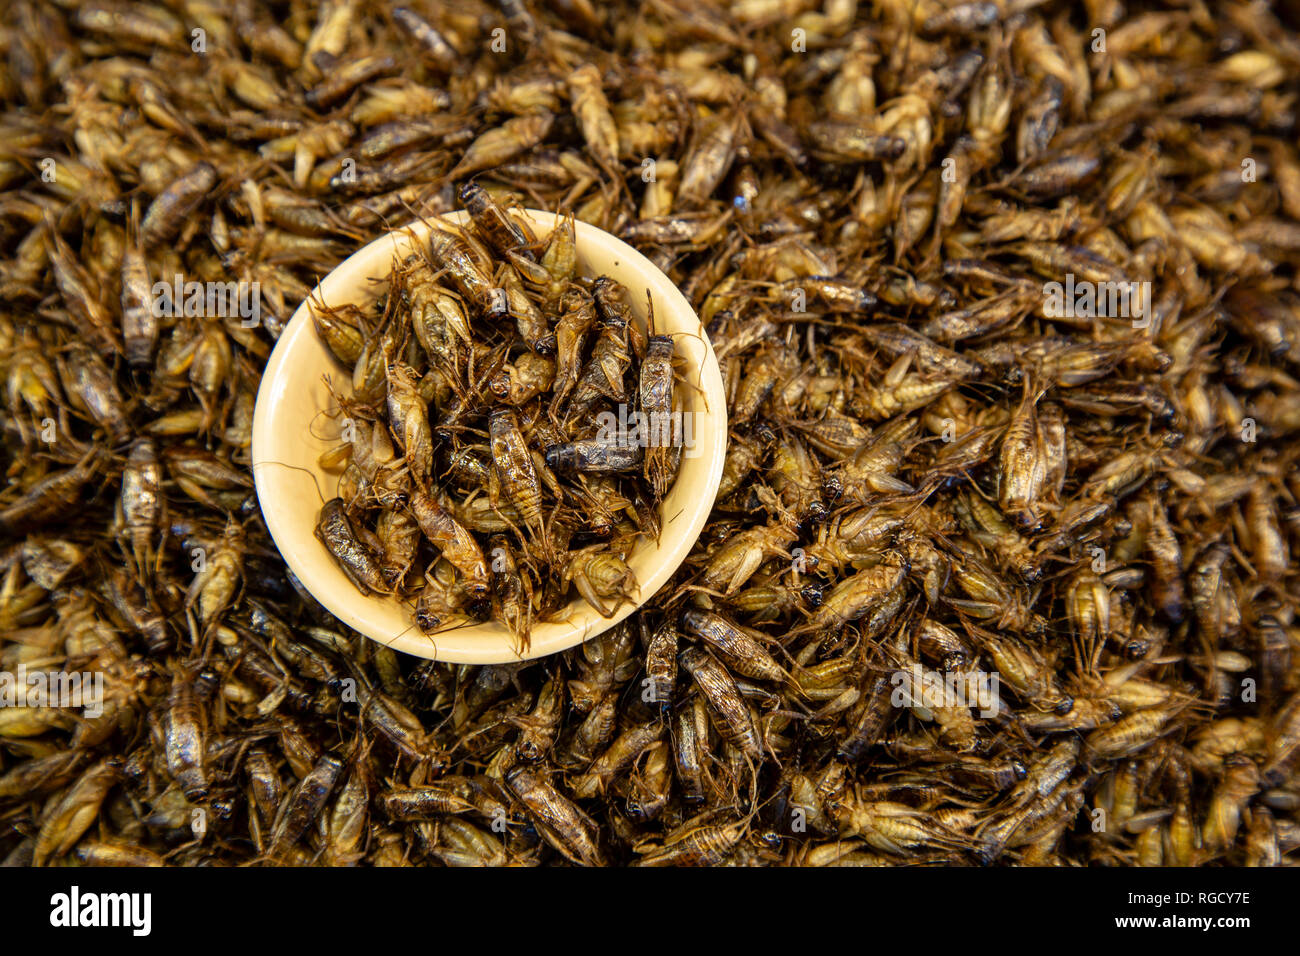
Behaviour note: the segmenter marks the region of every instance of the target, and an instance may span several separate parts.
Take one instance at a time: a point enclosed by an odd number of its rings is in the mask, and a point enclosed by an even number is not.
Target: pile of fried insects
[[[311,307],[316,329],[334,357],[351,371],[352,392],[335,396],[346,440],[323,456],[322,467],[342,472],[338,495],[321,508],[316,534],[360,592],[416,596],[415,621],[426,634],[490,616],[507,629],[520,651],[528,650],[532,621],[556,616],[569,583],[605,618],[633,595],[637,578],[624,559],[639,539],[660,539],[660,504],[679,467],[684,437],[680,405],[674,410],[673,336],[646,334],[633,320],[628,289],[608,276],[580,280],[573,220],[555,229],[543,247],[528,224],[471,181],[459,195],[473,219],[469,233],[447,223],[432,224],[428,240],[390,272],[386,290],[370,312],[356,305]],[[647,298],[648,328],[653,333],[653,301]]]
[[[1296,626],[1300,409],[1300,156],[1297,151],[1300,38],[1284,10],[1251,2],[715,0],[439,2],[10,0],[0,26],[0,370],[5,384],[0,469],[0,858],[14,864],[1266,865],[1295,863],[1300,834],[1300,633]],[[469,182],[498,204],[570,215],[629,241],[658,265],[691,301],[720,359],[730,422],[724,479],[704,534],[677,574],[622,624],[562,654],[508,666],[451,666],[396,654],[335,621],[287,572],[259,513],[248,460],[259,375],[285,323],[322,277],[365,241],[456,209]],[[455,386],[532,388],[567,315],[562,299],[545,326],[495,326],[529,345],[502,364],[461,339]],[[506,491],[479,493],[516,550],[558,540]],[[467,475],[482,467],[483,421],[456,424]],[[411,404],[401,362],[384,362],[367,382]],[[362,350],[404,360],[375,323],[360,324]],[[614,553],[631,511],[587,532]],[[425,454],[403,415],[393,461]],[[383,494],[384,480],[356,457],[348,481]],[[357,428],[394,417],[376,400]],[[401,280],[418,293],[423,262]]]

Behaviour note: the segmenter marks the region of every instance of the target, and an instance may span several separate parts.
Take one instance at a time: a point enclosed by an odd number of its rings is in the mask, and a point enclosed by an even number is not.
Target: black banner
[[[270,944],[374,944],[390,933],[436,935],[506,931],[502,939],[528,932],[555,932],[605,941],[644,922],[647,933],[687,932],[693,938],[714,929],[733,944],[752,935],[758,943],[783,922],[796,937],[813,929],[869,923],[872,946],[893,940],[917,942],[917,932],[961,935],[973,941],[982,932],[1028,939],[1035,933],[1154,937],[1195,933],[1219,942],[1260,930],[1282,931],[1288,924],[1296,882],[1283,871],[1248,870],[1014,869],[630,870],[616,873],[575,870],[417,870],[237,869],[131,870],[58,868],[0,871],[7,911],[22,936],[61,939],[103,937],[130,946],[141,943]]]

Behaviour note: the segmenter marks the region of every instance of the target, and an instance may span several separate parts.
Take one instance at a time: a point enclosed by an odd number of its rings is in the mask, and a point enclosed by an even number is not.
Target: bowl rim
[[[635,284],[650,290],[658,314],[669,308],[693,317],[704,352],[699,383],[708,411],[696,411],[718,424],[700,454],[707,459],[706,493],[687,496],[684,531],[666,549],[662,542],[657,550],[662,553],[655,572],[639,583],[636,600],[621,605],[609,619],[592,610],[583,626],[566,619],[539,624],[529,648],[522,655],[496,622],[449,629],[428,636],[413,626],[394,636],[364,613],[365,604],[377,601],[373,596],[338,594],[312,571],[315,563],[298,554],[293,545],[301,530],[272,504],[277,496],[272,473],[278,470],[257,467],[274,460],[272,416],[278,403],[277,384],[283,380],[292,354],[305,341],[320,340],[308,307],[313,299],[345,301],[347,294],[330,288],[337,285],[349,290],[370,279],[387,278],[394,253],[402,250],[404,241],[418,243],[425,239],[437,219],[463,226],[470,216],[460,210],[417,220],[368,242],[321,278],[284,327],[263,370],[255,402],[251,447],[251,465],[261,513],[281,558],[306,591],[338,620],[377,643],[419,657],[451,663],[490,664],[515,663],[547,656],[578,645],[621,623],[642,607],[672,577],[698,541],[712,507],[721,480],[728,435],[727,412],[720,368],[712,345],[690,302],[671,280],[645,256],[615,236],[581,220],[574,220],[577,247],[603,247],[619,265],[639,274]],[[536,229],[555,228],[566,218],[558,213],[532,209],[518,209]],[[501,629],[499,639],[489,642],[482,639],[482,628]],[[479,631],[477,638],[466,632]]]

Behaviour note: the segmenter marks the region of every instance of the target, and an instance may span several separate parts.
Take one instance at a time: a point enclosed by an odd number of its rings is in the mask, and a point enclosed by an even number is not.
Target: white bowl
[[[414,623],[413,606],[387,596],[362,596],[314,534],[323,495],[333,497],[339,479],[319,467],[320,453],[338,445],[337,406],[323,380],[328,374],[337,389],[350,390],[351,371],[339,365],[317,333],[306,302],[301,305],[281,335],[263,373],[255,407],[252,448],[255,484],[265,523],[288,566],[314,597],[341,621],[370,638],[404,653],[447,662],[489,664],[531,659],[564,650],[601,633],[630,615],[671,577],[696,542],[714,502],[723,467],[727,433],[725,395],[716,356],[689,302],[661,271],[626,243],[587,223],[575,223],[579,265],[584,276],[608,275],[628,287],[635,318],[644,325],[647,289],[653,297],[657,333],[673,333],[690,385],[678,383],[684,411],[693,414],[694,451],[683,455],[677,479],[662,505],[662,539],[640,541],[627,561],[640,584],[636,594],[607,619],[577,596],[556,620],[534,623],[529,650],[520,655],[508,630],[494,621],[424,634]],[[371,242],[332,271],[313,292],[312,299],[334,307],[347,303],[368,304],[381,292],[396,255],[405,256],[429,234],[430,224],[420,222]],[[523,210],[537,235],[544,236],[561,220],[555,214]],[[463,211],[443,218],[460,224],[469,220]]]

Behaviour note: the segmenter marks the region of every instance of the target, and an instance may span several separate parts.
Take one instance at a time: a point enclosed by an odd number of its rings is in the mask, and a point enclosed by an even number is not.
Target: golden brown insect
[[[528,649],[533,612],[533,585],[530,577],[519,568],[509,543],[504,535],[494,535],[489,541],[490,552],[493,611],[493,616],[504,624],[524,651]]]
[[[561,302],[562,315],[556,325],[556,361],[557,375],[550,407],[551,414],[556,415],[572,389],[576,385],[581,372],[581,359],[586,338],[596,319],[594,301],[584,293],[575,290],[565,294]]]
[[[635,574],[618,555],[607,551],[587,549],[583,551],[571,553],[563,572],[564,579],[573,583],[582,597],[603,616],[611,617],[620,605],[629,600],[637,585]]]
[[[167,189],[155,198],[148,208],[140,227],[140,241],[147,248],[170,239],[179,231],[183,223],[214,186],[217,181],[217,170],[205,161],[197,164],[175,180]]]
[[[526,446],[514,412],[508,409],[496,409],[491,413],[489,426],[494,475],[509,499],[516,507],[526,525],[537,531],[540,527],[542,500],[541,487],[535,471],[532,457]]]
[[[126,356],[129,363],[137,367],[148,366],[159,338],[159,317],[155,313],[147,261],[143,250],[135,238],[135,207],[133,207],[132,224],[132,235],[127,241],[123,252],[120,275],[121,288],[122,332]]]
[[[488,313],[498,300],[491,279],[463,237],[443,229],[432,229],[429,234],[429,253],[432,263],[448,277],[462,296],[471,303],[481,313]]]
[[[740,822],[721,826],[699,826],[675,835],[661,847],[646,851],[635,865],[641,866],[712,866],[723,862],[744,836],[746,826]]]
[[[603,859],[600,850],[591,831],[591,822],[575,805],[557,791],[552,784],[534,771],[521,766],[510,771],[506,778],[506,784],[527,810],[545,839],[569,860],[582,865],[602,865]]]
[[[479,546],[471,534],[431,496],[417,491],[412,497],[410,503],[412,512],[425,536],[457,570],[463,576],[463,584],[473,600],[487,595],[489,590],[488,566]]]
[[[738,626],[717,614],[688,609],[682,614],[682,624],[687,633],[708,645],[738,673],[758,680],[777,681],[785,680],[788,676],[785,671],[767,651],[753,637]]]
[[[839,582],[824,598],[820,606],[813,614],[808,626],[817,629],[840,626],[860,619],[882,606],[888,597],[901,584],[905,570],[901,561],[892,557],[877,566],[866,568],[854,575]]]
[[[444,35],[435,27],[422,18],[419,14],[406,7],[397,7],[392,10],[393,19],[416,39],[436,65],[445,72],[451,73],[457,61],[458,53]]]
[[[354,584],[365,593],[373,591],[384,593],[388,588],[372,551],[358,538],[348,517],[345,504],[341,498],[335,498],[323,506],[317,527],[316,534]]]
[[[689,648],[678,657],[681,667],[689,673],[708,704],[712,720],[720,735],[747,756],[756,759],[761,755],[760,739],[748,706],[740,695],[734,681],[723,666],[707,652],[696,648]]]
[[[1234,842],[1241,823],[1242,808],[1259,789],[1258,765],[1251,759],[1242,755],[1232,755],[1225,761],[1220,782],[1210,802],[1206,819],[1201,828],[1203,844],[1206,850],[1211,853],[1221,852]]]
[[[470,146],[460,161],[448,174],[452,179],[459,179],[506,162],[534,146],[545,138],[555,118],[545,110],[524,116],[513,118],[479,136]]]
[[[203,711],[195,696],[194,673],[178,666],[171,678],[171,687],[161,725],[167,771],[178,783],[189,800],[201,800],[207,795],[209,783],[206,767],[206,743]]]
[[[387,369],[387,408],[390,427],[416,482],[425,482],[432,467],[433,451],[433,439],[424,404],[419,395],[413,373],[409,368],[394,364]]]
[[[1047,464],[1043,439],[1036,408],[1040,393],[1032,394],[1026,379],[1025,393],[1019,408],[1013,416],[1003,440],[1000,456],[999,504],[1003,512],[1019,526],[1033,531],[1040,525],[1039,500],[1047,475]]]
[[[942,825],[928,818],[926,814],[901,804],[886,802],[845,802],[837,808],[841,836],[847,837],[860,836],[870,845],[885,852],[905,856],[909,848],[928,846],[944,848],[962,845],[958,837]]]
[[[601,398],[614,402],[623,402],[626,396],[624,375],[632,360],[629,344],[629,307],[622,297],[626,294],[615,287],[613,281],[603,278],[598,280],[594,292],[598,316],[597,337],[591,349],[591,356],[575,386],[566,411],[566,418],[583,415]]]
[[[743,111],[735,110],[728,113],[720,113],[700,123],[696,130],[682,170],[678,198],[684,204],[700,204],[713,194],[733,162],[735,154],[747,132]]]
[[[663,497],[675,479],[681,456],[679,427],[674,416],[674,372],[672,364],[674,345],[672,337],[652,335],[648,340],[646,353],[641,366],[638,400],[647,433],[641,441],[645,447],[644,476],[650,485],[656,500]]]
[[[325,754],[282,802],[272,829],[271,839],[268,850],[272,855],[288,852],[308,830],[320,814],[344,770],[343,763],[331,756]]]
[[[153,558],[154,539],[158,532],[163,511],[162,486],[163,475],[156,444],[151,438],[142,438],[134,444],[123,472],[120,507],[132,555],[141,580],[145,579]]]

